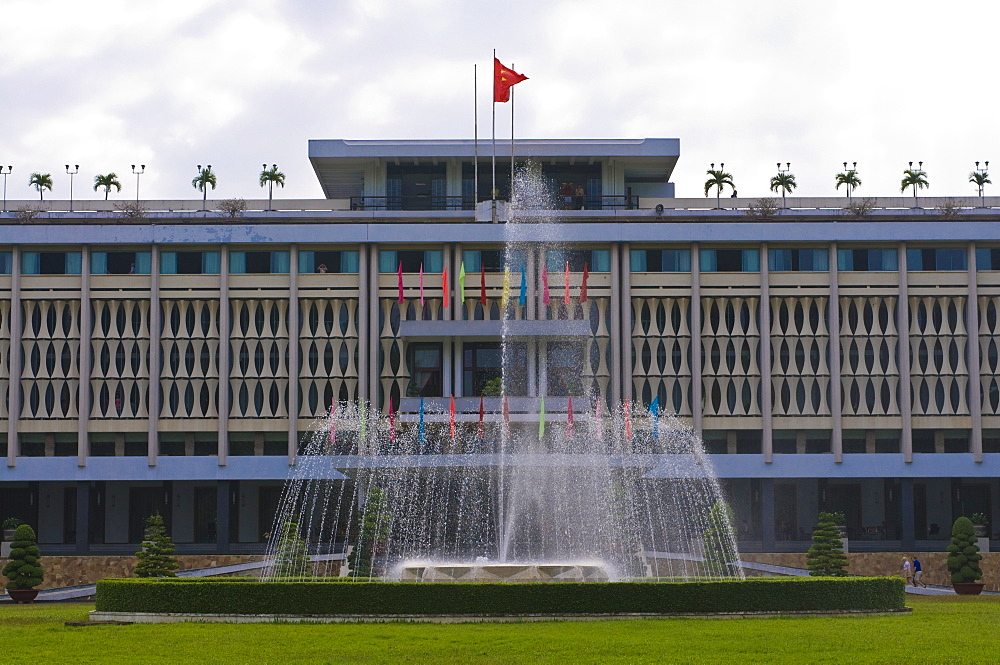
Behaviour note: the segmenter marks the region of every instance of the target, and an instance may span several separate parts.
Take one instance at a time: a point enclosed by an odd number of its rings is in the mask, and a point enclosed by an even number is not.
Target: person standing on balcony
[[[575,209],[581,210],[585,209],[585,191],[583,185],[578,184],[575,189]]]
[[[573,188],[571,184],[567,182],[562,182],[559,192],[563,209],[571,209],[572,207]]]

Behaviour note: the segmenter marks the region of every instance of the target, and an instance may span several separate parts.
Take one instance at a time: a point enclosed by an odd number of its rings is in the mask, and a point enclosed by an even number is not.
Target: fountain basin
[[[404,582],[461,582],[484,583],[610,582],[612,578],[603,564],[597,563],[477,563],[436,563],[422,564],[404,563],[398,570],[398,578]]]

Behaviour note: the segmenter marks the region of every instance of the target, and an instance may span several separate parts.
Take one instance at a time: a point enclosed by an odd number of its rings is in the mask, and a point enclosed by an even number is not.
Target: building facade
[[[818,510],[844,511],[854,549],[939,549],[957,515],[1000,516],[1000,212],[1000,199],[957,199],[960,211],[929,199],[880,198],[864,216],[845,211],[847,199],[789,199],[787,208],[762,218],[747,199],[677,199],[669,179],[680,153],[676,139],[627,141],[524,141],[514,145],[519,160],[531,158],[550,197],[522,216],[509,254],[510,144],[502,143],[496,168],[467,141],[312,141],[309,155],[327,200],[276,202],[233,218],[201,210],[201,201],[147,202],[144,216],[127,218],[102,202],[47,202],[45,212],[6,212],[0,215],[0,443],[0,517],[18,517],[36,526],[46,553],[134,553],[148,513],[165,514],[180,552],[257,552],[267,538],[283,485],[303,440],[336,401],[364,401],[385,412],[391,402],[405,421],[419,399],[442,404],[452,396],[469,421],[499,375],[501,327],[522,331],[509,362],[524,363],[523,377],[505,388],[527,421],[544,395],[550,419],[565,419],[570,395],[582,411],[595,397],[607,404],[656,402],[698,430],[734,506],[742,549],[767,552],[805,550]],[[551,275],[551,303],[502,304],[506,276],[537,295],[543,271]],[[344,470],[349,477],[359,450],[344,448]],[[652,455],[648,477],[660,473]]]

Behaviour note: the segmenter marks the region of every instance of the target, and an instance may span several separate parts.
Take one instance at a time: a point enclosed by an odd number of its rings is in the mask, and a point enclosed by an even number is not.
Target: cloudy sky
[[[55,198],[69,198],[65,163],[81,165],[74,196],[98,198],[90,188],[95,174],[116,171],[124,186],[122,198],[136,195],[130,164],[146,164],[141,198],[196,198],[190,183],[198,164],[212,164],[219,177],[218,198],[262,196],[256,180],[262,163],[277,163],[288,179],[282,197],[322,197],[306,155],[310,138],[471,138],[473,131],[473,63],[479,66],[480,137],[489,135],[491,53],[531,78],[516,89],[519,138],[600,138],[675,137],[681,140],[681,158],[673,176],[679,196],[700,196],[709,162],[724,162],[742,196],[764,196],[777,162],[791,162],[802,196],[835,196],[834,177],[844,161],[857,161],[864,195],[896,195],[906,162],[922,160],[931,185],[927,195],[952,196],[975,193],[967,178],[975,160],[1000,159],[997,103],[995,34],[1000,24],[1000,4],[873,0],[858,2],[605,0],[476,2],[469,0],[135,0],[4,0],[0,5],[0,163],[15,166],[7,188],[8,199],[36,198],[26,182],[31,171],[52,173]],[[508,105],[499,105],[498,135],[506,136]]]

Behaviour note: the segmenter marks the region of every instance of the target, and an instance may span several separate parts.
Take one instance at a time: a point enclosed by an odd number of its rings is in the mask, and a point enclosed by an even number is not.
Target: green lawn
[[[753,663],[903,663],[907,665],[957,663],[997,663],[1000,659],[995,633],[1000,624],[1000,596],[967,597],[908,597],[913,615],[878,617],[709,620],[695,619],[466,625],[226,625],[192,624],[66,627],[63,622],[85,619],[92,605],[67,604],[0,607],[0,644],[8,662],[87,663],[406,663],[724,663],[734,665]]]

